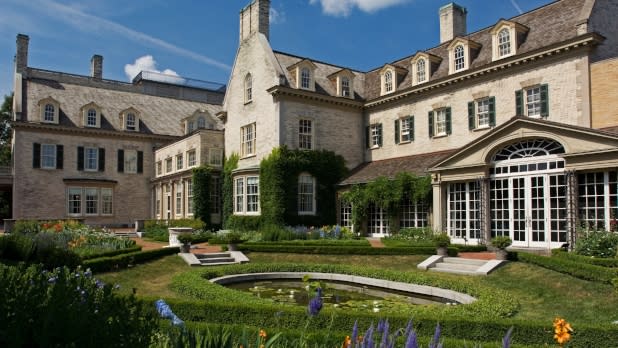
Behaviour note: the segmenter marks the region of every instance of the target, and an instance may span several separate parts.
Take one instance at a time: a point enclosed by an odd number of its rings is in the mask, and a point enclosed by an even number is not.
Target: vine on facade
[[[211,173],[211,168],[207,166],[201,166],[197,168],[194,168],[192,172],[193,190],[193,201],[194,217],[200,220],[206,224],[206,226],[210,226],[211,221],[210,216]]]

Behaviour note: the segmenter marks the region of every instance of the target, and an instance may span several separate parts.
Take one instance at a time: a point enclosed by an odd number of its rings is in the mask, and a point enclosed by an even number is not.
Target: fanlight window
[[[544,139],[532,139],[512,144],[505,147],[495,154],[492,159],[492,162],[497,162],[502,161],[544,156],[551,155],[564,154],[565,152],[564,147],[556,141]]]

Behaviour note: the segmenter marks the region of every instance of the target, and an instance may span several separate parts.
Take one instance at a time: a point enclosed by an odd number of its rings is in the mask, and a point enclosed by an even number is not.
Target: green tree
[[[12,118],[12,114],[13,94],[4,97],[4,101],[0,109],[0,166],[9,166],[11,162],[11,150],[12,134],[12,130],[10,122]]]
[[[207,166],[202,166],[193,169],[193,191],[194,213],[195,218],[199,218],[208,226],[210,226],[210,213],[211,209],[210,205],[211,183],[211,169]]]

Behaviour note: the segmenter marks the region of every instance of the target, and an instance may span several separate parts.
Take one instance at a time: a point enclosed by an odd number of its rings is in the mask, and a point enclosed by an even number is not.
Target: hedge
[[[612,279],[618,277],[618,270],[610,268],[598,266],[571,260],[561,257],[549,257],[526,253],[517,253],[518,261],[530,263],[539,266],[562,273],[567,274],[580,279],[597,282],[612,284]]]
[[[570,252],[563,251],[562,249],[554,249],[551,254],[556,257],[562,258],[573,261],[604,267],[614,268],[618,268],[618,258],[597,258],[588,256],[580,255]]]
[[[103,257],[86,260],[82,263],[83,267],[90,268],[92,272],[104,272],[117,270],[122,268],[126,268],[131,265],[147,262],[165,256],[179,253],[179,247],[169,247],[153,250],[136,252],[108,257]]]
[[[137,245],[135,245],[135,246],[127,248],[115,250],[112,250],[94,254],[91,254],[80,256],[82,260],[88,260],[98,258],[106,257],[110,257],[123,254],[132,253],[136,252],[141,251],[142,247]]]
[[[436,249],[434,246],[420,247],[404,247],[382,248],[377,248],[369,246],[325,245],[297,245],[266,243],[262,244],[246,243],[238,245],[238,250],[246,252],[264,252],[314,254],[343,255],[432,255],[436,253]],[[459,251],[456,247],[448,247],[448,254],[455,257]]]
[[[275,245],[288,246],[292,245],[305,246],[369,246],[371,245],[368,240],[364,239],[357,240],[355,239],[343,239],[339,240],[335,239],[322,239],[318,240],[283,240],[275,242],[268,242],[264,241],[254,242],[248,242],[244,244],[257,245]]]

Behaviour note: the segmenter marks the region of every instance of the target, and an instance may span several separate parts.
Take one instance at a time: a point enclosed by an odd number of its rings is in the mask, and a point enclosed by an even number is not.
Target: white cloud
[[[372,13],[381,9],[397,5],[410,1],[411,0],[310,0],[310,4],[320,3],[325,14],[336,16],[348,16],[352,10],[356,7],[362,11],[369,13]]]
[[[185,80],[179,76],[176,72],[170,69],[166,69],[162,71],[159,71],[156,66],[157,64],[152,55],[146,55],[141,57],[137,58],[133,64],[126,64],[124,68],[125,73],[130,81],[132,81],[134,77],[143,71],[147,71],[152,72],[163,75],[150,76],[150,77],[159,81],[165,82],[176,83],[180,83]]]
[[[522,14],[523,12],[521,8],[515,0],[511,0],[512,5],[515,7],[519,14]]]
[[[272,7],[270,8],[269,17],[269,23],[272,24],[277,24],[285,22],[285,14],[283,11],[279,11]]]

